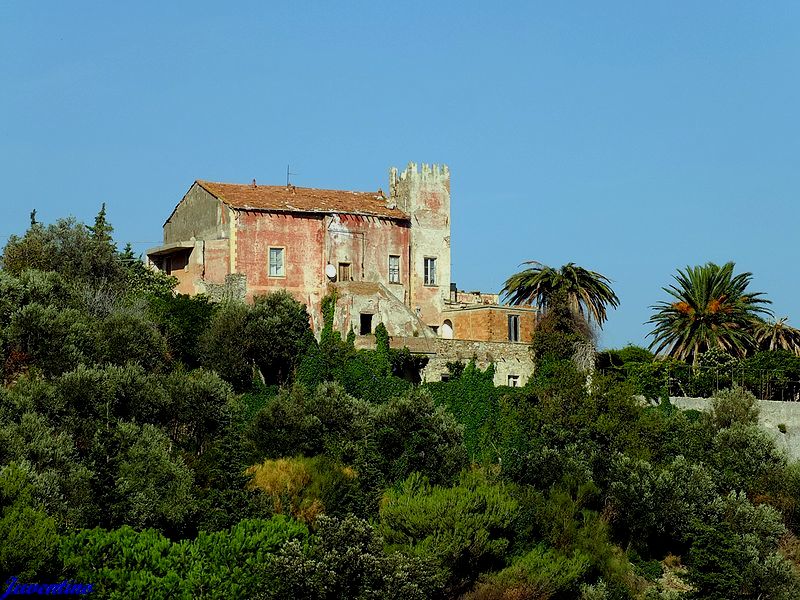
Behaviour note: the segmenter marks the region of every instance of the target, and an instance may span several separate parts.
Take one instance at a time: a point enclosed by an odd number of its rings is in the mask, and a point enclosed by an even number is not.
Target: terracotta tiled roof
[[[397,208],[387,208],[387,198],[380,192],[360,192],[306,188],[291,186],[272,186],[244,184],[217,183],[198,180],[196,183],[217,198],[234,209],[247,209],[298,212],[357,214],[407,220],[408,215]]]

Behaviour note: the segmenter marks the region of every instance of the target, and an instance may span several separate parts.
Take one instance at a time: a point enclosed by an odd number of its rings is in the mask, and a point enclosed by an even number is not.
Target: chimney
[[[378,200],[383,200],[387,209],[392,210],[397,209],[397,203],[395,198],[386,196],[381,188],[379,188],[377,195]]]

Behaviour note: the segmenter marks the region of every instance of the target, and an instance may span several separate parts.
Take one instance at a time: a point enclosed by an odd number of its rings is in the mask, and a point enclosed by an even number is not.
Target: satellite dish
[[[326,267],[325,269],[325,273],[328,278],[332,280],[336,280],[336,274],[337,274],[335,266],[329,263]]]

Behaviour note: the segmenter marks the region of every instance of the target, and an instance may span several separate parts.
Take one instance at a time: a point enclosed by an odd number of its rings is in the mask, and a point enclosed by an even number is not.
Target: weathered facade
[[[389,192],[356,192],[253,184],[226,184],[196,180],[164,224],[163,244],[147,252],[149,264],[178,278],[177,292],[190,294],[205,293],[213,298],[240,297],[246,299],[283,288],[308,306],[315,332],[321,330],[321,299],[336,288],[338,296],[335,324],[344,335],[351,330],[367,336],[382,322],[396,339],[461,339],[512,345],[514,354],[527,349],[537,317],[533,309],[500,306],[496,295],[458,292],[451,282],[450,237],[450,174],[447,166],[410,164],[401,172],[392,167],[389,176]],[[524,383],[532,365],[513,382]],[[446,344],[437,346],[437,352],[447,356]]]
[[[515,307],[495,305],[473,305],[459,306],[447,305],[442,313],[443,319],[443,327],[440,331],[442,337],[447,338],[497,342],[530,342],[537,320],[538,311],[529,307]]]

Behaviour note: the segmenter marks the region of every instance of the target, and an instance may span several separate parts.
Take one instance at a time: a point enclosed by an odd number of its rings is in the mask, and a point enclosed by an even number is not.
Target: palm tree
[[[663,288],[673,299],[669,301],[662,301],[651,307],[655,312],[648,321],[656,326],[649,335],[654,338],[649,348],[655,348],[655,352],[695,363],[701,353],[716,347],[734,356],[742,356],[755,345],[754,328],[760,320],[760,315],[771,315],[770,311],[762,305],[770,303],[761,293],[746,292],[746,288],[751,283],[752,273],[746,272],[734,275],[734,262],[729,262],[722,266],[710,262],[705,265],[686,268],[673,277],[678,284]]]
[[[588,321],[592,320],[601,328],[607,317],[606,305],[616,308],[620,301],[610,286],[611,281],[602,274],[585,269],[570,262],[559,269],[554,269],[536,261],[528,261],[522,264],[534,265],[507,278],[501,293],[513,305],[532,304],[545,312],[557,294],[564,294],[572,312]]]
[[[756,322],[753,331],[756,347],[761,350],[787,350],[800,357],[800,330],[787,324],[787,316],[776,320],[760,320]]]

